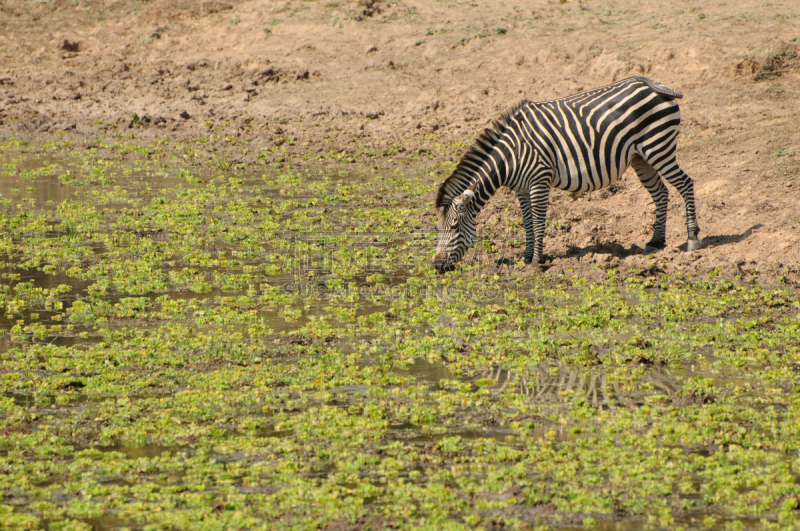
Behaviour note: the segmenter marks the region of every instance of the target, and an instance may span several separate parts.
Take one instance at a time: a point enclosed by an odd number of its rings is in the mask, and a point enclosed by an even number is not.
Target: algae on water
[[[789,528],[797,526],[800,419],[800,293],[795,285],[767,286],[741,279],[654,275],[618,277],[612,268],[600,283],[565,275],[522,276],[515,267],[475,265],[441,278],[430,267],[434,238],[423,225],[433,184],[415,176],[344,173],[326,167],[256,174],[170,166],[172,145],[159,154],[123,144],[100,144],[85,152],[70,144],[44,146],[37,159],[31,146],[7,141],[0,155],[16,161],[0,186],[0,247],[3,253],[0,316],[0,483],[4,499],[0,515],[3,528],[314,529],[336,524],[365,528],[489,529],[630,524],[637,528]]]

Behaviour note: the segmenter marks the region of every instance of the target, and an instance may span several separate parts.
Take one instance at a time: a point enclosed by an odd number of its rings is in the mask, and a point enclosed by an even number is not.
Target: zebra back
[[[507,111],[488,128],[481,133],[461,159],[453,173],[439,186],[435,203],[436,208],[449,206],[453,199],[465,191],[475,180],[477,171],[489,158],[492,151],[507,130],[517,121],[520,110],[527,106],[539,107],[553,103],[578,99],[592,94],[605,93],[609,94],[634,82],[640,82],[666,99],[682,99],[683,94],[662,84],[640,76],[623,79],[610,85],[587,91],[560,99],[537,102],[526,100],[522,101]]]

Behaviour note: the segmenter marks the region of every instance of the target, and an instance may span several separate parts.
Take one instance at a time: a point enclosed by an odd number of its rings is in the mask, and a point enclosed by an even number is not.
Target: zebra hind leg
[[[686,220],[688,237],[687,240],[687,251],[693,251],[699,249],[702,245],[701,241],[698,237],[700,229],[697,222],[696,215],[694,193],[693,181],[680,167],[674,158],[661,164],[656,168],[666,181],[676,188],[684,200],[686,211]]]
[[[655,220],[653,226],[653,235],[650,241],[645,244],[645,253],[650,254],[666,247],[666,228],[667,210],[669,197],[667,188],[657,171],[641,157],[638,155],[634,155],[631,164],[643,186],[647,189],[651,196],[656,207]]]

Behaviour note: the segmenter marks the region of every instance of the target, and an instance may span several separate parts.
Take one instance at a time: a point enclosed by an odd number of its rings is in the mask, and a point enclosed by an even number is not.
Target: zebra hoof
[[[653,238],[645,244],[644,250],[645,254],[651,254],[663,249],[666,247],[666,243],[665,239],[659,239]]]
[[[652,254],[657,252],[661,250],[661,248],[648,245],[646,245],[644,249],[644,254]]]
[[[697,239],[689,239],[691,240],[687,240],[687,252],[689,252],[697,250],[701,248],[702,244],[701,240]]]
[[[644,252],[646,254],[651,254],[663,249],[666,245],[666,241],[654,241],[652,240],[645,245]]]

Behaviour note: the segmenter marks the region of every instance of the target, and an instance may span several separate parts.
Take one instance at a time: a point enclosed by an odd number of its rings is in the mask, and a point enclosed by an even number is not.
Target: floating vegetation
[[[175,168],[169,145],[161,154],[125,145],[99,145],[81,152],[71,145],[31,146],[11,139],[0,147],[6,174],[0,188],[2,283],[0,287],[0,486],[4,499],[0,517],[2,528],[290,529],[345,528],[457,529],[550,528],[631,523],[637,528],[787,528],[798,525],[800,458],[800,293],[790,285],[763,286],[750,281],[646,274],[620,280],[612,267],[603,281],[590,284],[577,276],[518,276],[514,268],[469,269],[438,277],[430,266],[434,237],[427,230],[431,181],[395,175],[339,173],[336,169],[271,170],[259,175]]]

